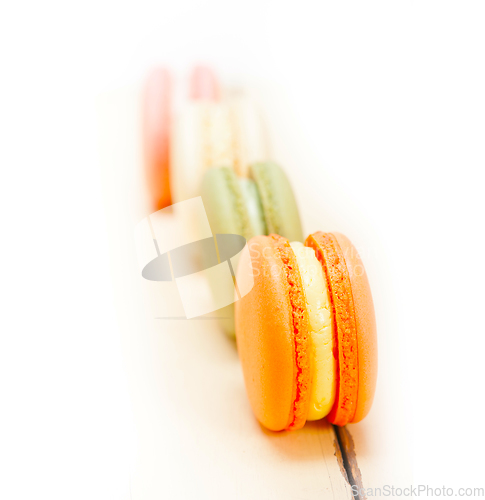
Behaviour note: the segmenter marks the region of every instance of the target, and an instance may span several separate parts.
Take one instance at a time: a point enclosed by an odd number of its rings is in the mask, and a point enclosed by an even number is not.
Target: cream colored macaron
[[[267,143],[258,111],[253,101],[246,96],[231,96],[220,102],[202,101],[187,102],[176,118],[173,131],[171,149],[172,189],[175,202],[182,201],[199,195],[199,185],[204,174],[210,167],[230,167],[240,176],[247,177],[249,165],[253,163],[268,160],[268,152]]]

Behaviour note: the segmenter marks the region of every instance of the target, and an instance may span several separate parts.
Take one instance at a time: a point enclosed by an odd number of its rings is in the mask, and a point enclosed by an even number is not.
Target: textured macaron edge
[[[329,289],[333,313],[334,327],[336,334],[336,340],[335,344],[337,349],[336,357],[338,361],[337,380],[337,391],[335,403],[327,417],[328,421],[336,425],[342,426],[352,421],[356,410],[359,380],[358,361],[358,345],[354,306],[351,283],[345,259],[335,236],[331,233],[324,233],[319,231],[312,234],[305,241],[306,246],[313,248],[317,258],[323,267]]]
[[[296,370],[295,374],[296,388],[293,405],[286,428],[288,430],[295,430],[303,427],[306,421],[311,392],[311,370],[309,354],[311,338],[310,338],[308,317],[301,278],[295,254],[287,239],[272,233],[269,237],[273,240],[275,248],[283,263],[288,283],[288,290],[292,316],[295,363]]]

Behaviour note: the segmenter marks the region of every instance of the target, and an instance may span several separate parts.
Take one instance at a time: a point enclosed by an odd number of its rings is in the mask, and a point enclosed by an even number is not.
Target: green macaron
[[[303,234],[296,201],[290,184],[283,170],[277,164],[270,162],[255,163],[249,167],[249,178],[239,178],[230,167],[217,167],[209,169],[202,180],[201,195],[211,228],[213,234],[239,234],[247,240],[257,235],[275,233],[285,237],[291,241],[303,241]],[[234,303],[218,310],[222,327],[230,336],[234,336]],[[211,282],[211,287],[216,286]]]
[[[253,179],[257,187],[263,210],[267,230],[267,234],[277,234],[286,238],[290,241],[299,241],[303,242],[303,234],[298,210],[295,198],[290,184],[283,170],[277,164],[270,162],[252,164],[249,170],[251,179]]]

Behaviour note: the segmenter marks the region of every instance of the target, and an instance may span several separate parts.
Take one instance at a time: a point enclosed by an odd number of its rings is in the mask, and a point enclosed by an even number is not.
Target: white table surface
[[[242,375],[234,343],[225,337],[213,319],[163,320],[162,316],[183,316],[183,310],[173,283],[154,283],[143,280],[137,268],[133,233],[135,224],[149,213],[144,194],[139,138],[138,88],[126,88],[103,96],[99,103],[105,187],[117,308],[122,329],[122,343],[134,412],[137,437],[137,457],[132,471],[131,492],[133,499],[144,500],[163,498],[318,498],[350,498],[350,490],[339,469],[334,446],[335,436],[331,427],[324,422],[307,424],[303,430],[291,433],[271,433],[264,430],[253,417],[245,393]],[[332,193],[332,188],[322,169],[309,167],[296,133],[290,142],[284,140],[289,124],[277,119],[285,99],[269,98],[255,92],[263,106],[275,157],[286,169],[294,184],[306,231],[335,229],[347,233],[361,249],[374,248],[364,256],[374,293],[379,329],[379,376],[375,402],[370,414],[363,422],[347,426],[354,440],[358,464],[365,487],[406,486],[412,483],[406,431],[402,408],[401,385],[392,311],[389,307],[384,273],[378,269],[379,246],[361,227],[354,231],[348,222],[344,227],[337,225],[345,219],[345,213],[327,208],[333,203],[347,209],[337,190],[323,199],[304,196],[303,192],[316,184],[298,173],[298,165],[304,165],[322,185],[322,192]]]

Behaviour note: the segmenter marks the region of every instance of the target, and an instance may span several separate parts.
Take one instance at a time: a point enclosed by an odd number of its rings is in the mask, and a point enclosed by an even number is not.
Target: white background
[[[377,247],[369,249],[371,267],[389,283],[389,309],[398,323],[400,353],[391,361],[401,366],[404,403],[412,444],[415,484],[467,486],[480,485],[483,443],[483,372],[484,324],[482,320],[485,240],[483,236],[485,133],[485,7],[482,2],[300,2],[285,6],[280,2],[110,2],[99,0],[75,4],[55,1],[18,2],[2,6],[0,17],[1,77],[0,81],[2,261],[1,267],[2,315],[0,358],[0,497],[9,499],[52,498],[126,498],[134,446],[133,425],[114,306],[97,137],[97,100],[102,93],[138,82],[152,64],[163,61],[181,74],[194,61],[210,62],[227,80],[239,75],[274,89],[286,102],[280,117],[307,147],[300,157],[288,159],[292,169],[301,160],[303,176],[293,175],[298,198],[315,200],[303,205],[303,218],[312,207],[322,206],[322,220],[333,205],[340,209],[330,217],[357,242],[364,232],[373,237]]]

